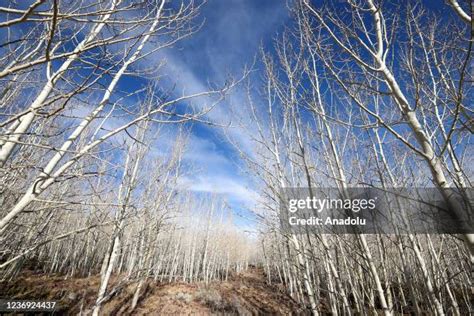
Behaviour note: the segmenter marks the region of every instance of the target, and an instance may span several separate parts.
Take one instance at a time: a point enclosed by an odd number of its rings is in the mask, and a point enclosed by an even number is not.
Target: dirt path
[[[264,273],[259,269],[252,269],[231,277],[228,281],[220,282],[212,282],[207,285],[200,283],[182,283],[160,284],[149,283],[136,308],[131,314],[129,310],[135,287],[134,283],[127,287],[105,304],[102,309],[102,315],[239,315],[303,315],[308,313],[292,299],[276,286],[268,285],[265,281]],[[85,314],[90,313],[89,309],[94,303],[96,297],[99,280],[96,276],[87,278],[65,279],[59,276],[51,276],[27,274],[19,278],[14,282],[0,282],[0,298],[21,299],[40,299],[57,300],[60,307],[59,314],[76,315],[81,311]]]
[[[183,315],[206,314],[273,315],[305,314],[305,312],[297,303],[275,286],[266,285],[263,273],[259,269],[254,269],[235,276],[225,282],[213,282],[207,285],[201,284],[170,284],[157,288],[143,299],[136,310],[136,314],[140,315],[161,314],[179,314]]]

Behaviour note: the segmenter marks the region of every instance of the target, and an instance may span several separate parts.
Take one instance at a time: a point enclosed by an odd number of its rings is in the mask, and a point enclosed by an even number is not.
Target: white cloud
[[[179,187],[183,190],[187,190],[192,192],[221,194],[233,200],[249,205],[253,205],[258,198],[258,194],[254,191],[244,185],[240,182],[235,181],[233,178],[225,176],[199,175],[195,177],[184,177],[179,180]]]

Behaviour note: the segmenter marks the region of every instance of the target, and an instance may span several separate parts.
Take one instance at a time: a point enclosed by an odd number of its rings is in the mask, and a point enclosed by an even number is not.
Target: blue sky
[[[237,77],[241,76],[246,65],[252,65],[261,45],[267,49],[271,49],[275,37],[281,32],[290,19],[286,1],[264,0],[209,0],[201,7],[199,16],[194,20],[195,24],[202,24],[201,29],[195,34],[179,42],[172,47],[160,51],[150,56],[156,62],[167,61],[159,73],[166,77],[158,81],[158,88],[166,90],[174,87],[177,96],[209,90],[209,83],[220,85],[230,76]],[[250,178],[243,171],[243,164],[234,148],[225,138],[230,137],[249,155],[252,151],[252,145],[246,133],[238,128],[211,127],[197,123],[192,126],[188,145],[184,159],[187,165],[192,165],[195,172],[186,174],[182,181],[183,187],[198,193],[216,193],[224,196],[234,210],[243,212],[244,216],[250,215],[245,210],[253,205],[256,194]],[[241,89],[235,89],[232,95],[206,115],[207,120],[221,124],[233,124],[230,108],[231,104],[234,111],[243,110],[245,98]],[[143,87],[149,82],[140,78],[129,76],[123,76],[117,87],[123,93],[112,96],[112,100]],[[175,125],[166,125],[157,146],[157,154],[170,148],[179,127]],[[83,117],[90,112],[89,103],[93,104],[101,97],[100,93],[89,93],[82,104],[71,106],[71,114],[77,117]],[[31,23],[17,24],[13,30],[19,38],[32,27]],[[19,9],[26,8],[34,1],[26,1],[13,4],[0,0],[0,5]],[[124,123],[118,116],[107,122],[110,127]],[[132,106],[140,96],[134,96],[126,101],[127,105]],[[71,50],[75,43],[66,43],[61,49]],[[146,66],[147,58],[132,67]],[[125,47],[120,44],[111,49],[118,52]],[[63,60],[53,61],[53,68],[59,67]],[[6,32],[4,28],[0,32],[0,38],[6,38]],[[86,33],[79,33],[76,41]],[[171,5],[178,3],[170,0]],[[104,78],[104,83],[111,78]],[[84,76],[89,70],[84,70]],[[75,124],[73,119],[69,124]],[[196,99],[195,103],[202,102]]]
[[[205,88],[207,80],[220,81],[229,73],[238,75],[246,63],[251,64],[261,44],[268,51],[272,51],[272,47],[275,37],[282,33],[283,29],[291,23],[287,2],[283,0],[228,0],[224,1],[214,0],[209,0],[202,10],[201,17],[205,19],[205,23],[202,29],[190,39],[181,42],[170,53],[170,69],[181,76],[179,83],[193,92]],[[222,137],[223,129],[205,127],[201,125],[196,125],[193,132],[188,155],[205,171],[195,177],[199,180],[195,183],[194,189],[212,189],[223,192],[233,201],[234,208],[239,208],[239,203],[251,197],[250,192],[245,192],[244,187],[252,188],[251,180],[236,169],[240,162],[235,151]],[[209,119],[221,122],[226,122],[230,119],[228,113],[228,104],[224,103],[210,114]],[[246,134],[237,129],[230,129],[226,131],[234,137],[247,152],[251,153],[252,149]],[[428,9],[438,13],[444,10],[452,10],[443,0],[437,1],[425,1]],[[234,109],[239,107],[234,105],[246,97],[238,91],[233,94]],[[259,76],[257,63],[257,72],[255,76]]]
[[[271,53],[275,38],[283,32],[285,27],[290,27],[291,21],[286,0],[208,0],[201,8],[200,14],[194,22],[197,24],[203,23],[201,28],[196,34],[179,42],[173,47],[161,51],[151,56],[156,62],[167,61],[159,73],[167,76],[162,80],[158,81],[158,85],[163,85],[163,89],[168,89],[173,85],[177,95],[206,91],[209,83],[220,84],[229,76],[239,77],[246,65],[251,65],[258,54],[260,46]],[[225,197],[234,210],[239,211],[245,216],[249,216],[246,209],[251,207],[256,196],[255,187],[250,176],[245,173],[243,163],[234,147],[225,138],[230,137],[248,154],[252,155],[252,144],[246,132],[236,127],[224,128],[207,126],[197,123],[192,126],[187,150],[184,158],[186,163],[194,167],[195,172],[186,174],[182,181],[182,185],[193,192],[204,193],[217,193]],[[245,111],[246,97],[242,89],[235,89],[229,97],[205,116],[207,120],[221,124],[236,124],[230,111],[231,105],[233,111]],[[130,91],[136,89],[146,83],[137,78],[124,76],[118,85],[121,91]],[[178,126],[167,125],[160,141],[164,148],[169,147]],[[431,11],[450,10],[443,0],[425,1]],[[256,70],[252,75],[252,84],[257,88],[262,68],[257,62],[255,66]],[[5,0],[0,0],[0,4],[4,5]],[[89,109],[80,109],[87,113]]]
[[[276,35],[282,32],[284,26],[289,18],[286,1],[228,0],[224,1],[210,0],[202,8],[198,21],[204,21],[202,28],[193,36],[180,42],[172,48],[158,54],[154,58],[165,58],[166,62],[163,71],[176,86],[176,91],[185,90],[187,94],[207,90],[208,82],[215,83],[223,82],[228,75],[237,77],[241,75],[245,66],[253,63],[261,45],[270,48]],[[187,175],[182,181],[183,185],[193,192],[215,192],[226,198],[233,209],[244,217],[252,216],[245,210],[254,203],[255,193],[251,180],[243,171],[243,163],[234,147],[226,140],[226,136],[230,137],[249,155],[252,151],[252,144],[244,132],[237,128],[210,127],[202,124],[193,124],[185,158],[185,162],[194,166],[197,172]],[[245,99],[242,89],[236,89],[227,101],[221,103],[205,117],[209,120],[220,124],[233,123],[230,108],[232,102],[234,111],[244,108],[238,104]],[[237,217],[235,220],[245,226],[247,220]]]
[[[160,52],[154,55],[155,61],[166,59],[166,64],[162,70],[167,78],[161,84],[175,85],[175,90],[178,94],[184,91],[188,94],[207,91],[209,82],[216,84],[222,83],[228,75],[237,77],[242,74],[244,67],[252,64],[259,53],[259,49],[262,45],[266,51],[272,52],[275,38],[282,34],[285,27],[290,27],[291,19],[287,1],[283,0],[209,0],[202,7],[196,23],[203,23],[202,28],[194,35],[177,43],[174,47]],[[193,125],[186,154],[184,158],[186,163],[193,166],[195,172],[186,174],[181,183],[186,189],[199,193],[216,193],[226,198],[234,211],[241,213],[243,217],[253,217],[247,210],[252,208],[257,194],[251,177],[244,172],[245,167],[236,150],[225,138],[230,136],[242,150],[251,155],[253,145],[246,132],[237,127],[231,128],[210,127],[198,123]],[[246,99],[243,89],[235,89],[226,102],[222,102],[206,116],[207,120],[221,124],[234,124],[230,108],[234,111],[244,110]],[[432,11],[450,7],[441,1],[428,2],[428,6]],[[252,85],[258,84],[262,69],[257,62],[254,66],[256,71],[252,75]],[[131,78],[124,78],[121,85],[131,87]],[[252,224],[236,217],[236,221],[245,226]],[[177,127],[170,126],[166,128],[172,129]]]

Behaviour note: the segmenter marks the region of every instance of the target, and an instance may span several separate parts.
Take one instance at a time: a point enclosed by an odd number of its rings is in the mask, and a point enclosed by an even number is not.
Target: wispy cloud
[[[251,64],[263,39],[271,39],[273,35],[284,22],[288,14],[284,2],[243,0],[237,1],[221,1],[213,0],[208,2],[202,15],[207,19],[202,30],[173,49],[162,51],[152,57],[156,60],[167,61],[161,70],[165,75],[158,84],[165,85],[165,89],[172,87],[177,94],[190,94],[209,90],[209,84],[222,84],[229,74],[237,76],[242,73],[245,65]],[[212,128],[199,126],[200,135],[191,135],[184,159],[186,163],[195,167],[199,173],[181,179],[181,187],[194,192],[213,193],[225,195],[228,199],[240,204],[254,204],[258,196],[251,186],[251,180],[237,170],[236,161],[239,165],[238,154],[231,145],[215,141],[216,138],[223,140],[230,138],[245,154],[252,155],[254,146],[248,135],[254,133],[249,125],[246,130],[236,127],[223,128],[219,127]],[[239,117],[245,117],[245,107],[246,97],[244,89],[235,89],[229,97],[206,115],[205,119],[218,125],[238,124]],[[208,105],[204,99],[198,99],[192,103],[199,108],[204,108]]]
[[[223,195],[230,199],[233,202],[245,203],[248,206],[253,205],[258,198],[258,194],[254,191],[244,185],[241,181],[237,182],[234,178],[225,176],[207,175],[199,175],[195,177],[184,177],[179,180],[179,187],[182,189],[200,193],[210,193]]]

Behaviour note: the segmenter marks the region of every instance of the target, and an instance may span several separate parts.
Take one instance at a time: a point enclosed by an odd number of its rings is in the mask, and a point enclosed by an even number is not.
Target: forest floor
[[[133,312],[129,310],[136,284],[125,286],[102,306],[101,314],[106,315],[220,315],[272,315],[307,314],[307,312],[278,286],[267,284],[262,270],[254,268],[232,276],[226,281],[215,281],[208,284],[200,283],[172,283],[156,284],[149,281],[137,306]],[[0,282],[0,298],[16,299],[57,300],[59,307],[57,315],[76,315],[82,311],[85,314],[90,314],[90,308],[93,304],[96,296],[99,284],[99,276],[66,279],[62,276],[49,276],[26,273],[9,282]]]

